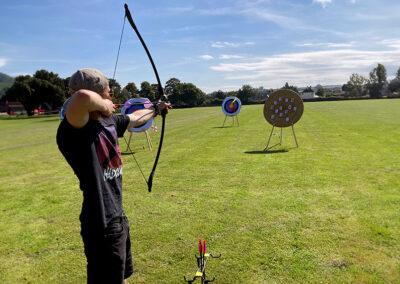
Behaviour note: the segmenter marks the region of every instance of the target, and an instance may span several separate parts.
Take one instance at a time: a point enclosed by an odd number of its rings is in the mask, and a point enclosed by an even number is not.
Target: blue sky
[[[369,71],[379,63],[385,64],[390,79],[400,66],[400,0],[269,0],[138,0],[128,2],[134,19],[152,54],[163,83],[172,77],[194,84],[206,92],[217,90],[236,90],[246,83],[256,87],[275,88],[283,86],[286,81],[296,86],[344,84],[353,72],[368,76]],[[94,67],[103,71],[107,76],[112,77],[124,14],[123,1],[111,0],[60,1],[40,0],[33,1],[13,0],[0,0],[0,71],[9,75],[32,74],[39,69],[46,69],[57,73],[63,77],[69,76],[79,68]],[[126,24],[116,77],[122,85],[132,81],[139,85],[144,80],[156,82],[149,62],[133,31]]]

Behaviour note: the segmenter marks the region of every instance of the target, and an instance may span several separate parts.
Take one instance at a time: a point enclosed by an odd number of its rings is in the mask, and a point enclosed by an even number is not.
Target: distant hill
[[[14,78],[6,74],[0,72],[0,99],[5,93],[5,89],[11,87],[14,81]]]
[[[1,73],[0,71],[0,83],[13,83],[14,79],[14,78],[4,73]]]

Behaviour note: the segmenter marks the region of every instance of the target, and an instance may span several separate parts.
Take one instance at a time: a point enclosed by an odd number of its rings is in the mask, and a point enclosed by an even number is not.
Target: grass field
[[[183,275],[192,276],[196,269],[194,255],[197,250],[197,238],[207,239],[209,252],[222,253],[222,258],[208,262],[208,275],[216,277],[216,283],[400,283],[400,100],[378,100],[306,103],[303,117],[295,128],[300,148],[292,148],[293,142],[289,129],[284,130],[283,146],[269,153],[263,153],[271,127],[263,120],[262,105],[244,106],[239,116],[240,127],[220,127],[224,118],[219,107],[174,110],[168,115],[166,135],[152,193],[148,193],[146,186],[131,156],[124,154],[124,205],[131,224],[136,273],[130,283],[183,283]],[[78,218],[82,199],[76,178],[58,151],[55,141],[55,134],[59,121],[57,117],[27,119],[0,119],[0,283],[85,283],[85,260],[79,232]],[[156,153],[145,149],[144,135],[137,135],[131,144],[147,176]],[[159,134],[154,134],[152,143],[157,144]],[[121,139],[121,148],[126,149]]]

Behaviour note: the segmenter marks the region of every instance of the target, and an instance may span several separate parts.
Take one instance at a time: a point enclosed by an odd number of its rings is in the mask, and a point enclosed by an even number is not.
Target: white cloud
[[[214,57],[210,55],[206,54],[204,55],[199,56],[199,58],[200,58],[207,61],[210,60],[214,59]]]
[[[7,61],[8,60],[4,58],[0,58],[0,67],[2,67],[6,65]]]
[[[287,28],[300,27],[304,25],[298,18],[285,16],[281,15],[277,13],[274,13],[268,10],[257,8],[249,8],[241,11],[240,14],[246,15],[248,17],[252,18],[256,17],[262,20],[266,21],[271,22],[279,26]]]
[[[400,39],[385,39],[384,41],[383,39],[381,43],[386,46],[392,48],[396,49],[400,49]]]
[[[217,84],[209,85],[205,85],[199,86],[201,90],[202,90],[207,93],[211,93],[211,92],[219,90],[228,91],[236,91],[242,87],[243,86],[239,84],[235,85],[222,85],[219,83]]]
[[[353,73],[359,73],[367,76],[369,72],[377,63],[381,63],[390,68],[398,68],[398,62],[400,62],[400,40],[393,39],[385,41],[385,48],[390,47],[392,50],[376,51],[369,51],[353,49],[348,49],[328,50],[309,52],[288,53],[262,58],[254,58],[245,62],[242,61],[234,63],[223,63],[209,67],[214,71],[226,73],[225,79],[234,80],[245,82],[252,84],[261,84],[267,87],[279,87],[287,81],[293,84],[300,86],[323,84],[342,84],[348,80],[349,76]]]
[[[240,44],[238,43],[229,42],[225,42],[217,41],[218,42],[213,42],[211,45],[211,47],[218,48],[235,47],[239,47]]]
[[[336,48],[346,48],[353,47],[355,43],[356,42],[341,43],[323,42],[319,42],[317,43],[308,43],[296,44],[296,46],[303,47],[319,47]]]
[[[244,43],[236,42],[218,41],[211,43],[211,47],[216,48],[237,48],[237,47],[253,45],[256,43],[252,42],[242,42]]]
[[[313,3],[317,3],[323,5],[321,6],[325,7],[333,1],[331,0],[313,0]]]
[[[224,60],[235,59],[239,59],[244,58],[243,56],[230,54],[221,54],[219,58]]]
[[[194,7],[192,6],[179,6],[175,7],[170,7],[166,10],[172,14],[177,14],[186,13],[194,10]]]

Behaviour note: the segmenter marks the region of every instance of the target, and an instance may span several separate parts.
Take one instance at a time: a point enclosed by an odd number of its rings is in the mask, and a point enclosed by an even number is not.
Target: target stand
[[[232,126],[235,126],[235,119],[236,121],[236,125],[239,126],[238,114],[240,113],[241,107],[241,102],[239,98],[232,96],[228,96],[230,97],[226,97],[222,103],[222,111],[225,115],[225,118],[222,127],[224,127],[228,116],[233,118],[232,119]]]
[[[121,113],[124,114],[130,114],[136,111],[149,108],[153,106],[152,102],[147,98],[133,98],[126,101],[121,109]],[[152,148],[152,144],[150,136],[148,132],[148,130],[152,127],[154,122],[154,118],[153,117],[150,119],[144,124],[140,126],[128,128],[128,130],[130,133],[128,141],[127,142],[125,137],[125,140],[127,145],[126,152],[130,151],[130,144],[132,137],[133,133],[135,133],[144,132],[146,137],[148,147],[151,152]]]
[[[274,124],[271,130],[267,144],[263,151],[267,151],[277,146],[278,146],[282,145],[283,133],[283,127],[280,127],[279,143],[277,143],[271,146],[269,146],[271,139],[275,129],[275,125]],[[291,126],[293,136],[296,146],[296,148],[298,148],[298,144],[297,139],[295,133],[293,123]]]
[[[237,126],[239,126],[239,123],[238,116],[237,115],[233,116],[229,116],[232,117],[232,126],[235,126],[235,119],[236,121]],[[228,116],[229,115],[225,115],[225,117],[222,127],[224,127],[226,120]]]
[[[268,141],[264,151],[267,151],[277,146],[282,145],[283,135],[283,128],[287,127],[291,127],[292,132],[296,147],[298,147],[298,143],[294,128],[294,124],[299,121],[303,113],[304,109],[303,101],[297,93],[291,90],[285,89],[281,89],[271,94],[267,99],[264,105],[264,116],[267,121],[273,126],[269,135]],[[270,145],[271,139],[274,132],[275,128],[280,128],[279,142],[271,146]]]
[[[140,131],[143,132],[145,134],[146,138],[149,151],[152,151],[152,143],[151,138],[148,132],[148,130],[144,130],[146,131]],[[132,138],[132,136],[134,132],[130,131],[129,137],[127,143],[127,147],[125,151],[125,152],[129,152],[128,151],[130,147],[130,143]]]

